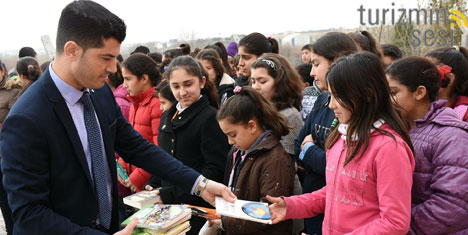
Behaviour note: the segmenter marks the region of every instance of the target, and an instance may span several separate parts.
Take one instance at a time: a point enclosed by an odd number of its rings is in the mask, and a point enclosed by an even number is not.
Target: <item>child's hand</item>
[[[311,134],[310,134],[306,136],[303,141],[301,145],[301,149],[302,151],[304,147],[308,142],[315,143],[314,139],[313,139]]]
[[[138,222],[138,218],[135,217],[124,229],[114,234],[115,235],[128,235],[132,234],[132,233]]]
[[[218,229],[222,228],[221,227],[221,219],[214,219],[212,220],[208,220],[208,227],[213,227],[213,226]]]
[[[269,205],[269,207],[271,215],[272,223],[275,224],[280,222],[284,220],[286,216],[286,209],[287,211],[285,200],[280,197],[272,197],[268,195],[267,194],[266,199],[270,202],[274,204]]]
[[[128,179],[124,181],[125,185],[130,188],[132,192],[136,192],[138,191],[138,187],[137,187],[131,183],[130,179]]]
[[[120,183],[125,186],[126,186],[125,180],[123,180],[119,174],[117,174],[117,178]]]

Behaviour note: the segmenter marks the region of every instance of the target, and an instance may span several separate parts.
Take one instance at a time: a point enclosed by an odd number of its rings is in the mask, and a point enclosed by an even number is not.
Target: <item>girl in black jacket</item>
[[[173,60],[166,71],[166,75],[175,98],[178,102],[174,103],[169,110],[163,113],[160,123],[158,141],[159,146],[173,156],[186,165],[194,169],[203,174],[206,178],[222,183],[226,161],[226,157],[229,150],[227,138],[223,133],[220,128],[216,118],[217,108],[217,94],[213,84],[208,81],[204,75],[200,65],[192,57],[186,56],[181,56]],[[176,204],[183,203],[200,206],[209,207],[209,205],[200,198],[190,194],[184,193],[170,182],[162,181],[162,186],[159,190],[161,198],[163,204]],[[192,227],[188,234],[197,234],[206,220],[192,216],[190,223]]]

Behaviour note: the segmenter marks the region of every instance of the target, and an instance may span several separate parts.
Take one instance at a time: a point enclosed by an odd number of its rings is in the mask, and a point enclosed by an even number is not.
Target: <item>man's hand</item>
[[[138,218],[135,217],[124,229],[114,234],[115,235],[131,235],[131,234],[136,226],[138,221]]]
[[[211,180],[208,180],[207,184],[205,188],[201,194],[201,197],[206,201],[212,205],[215,206],[215,197],[217,196],[221,196],[227,201],[232,203],[236,200],[236,196],[231,192],[227,186]]]
[[[269,207],[271,215],[272,223],[275,224],[280,222],[284,220],[286,216],[286,209],[287,211],[285,200],[280,197],[272,197],[267,195],[266,198],[269,202],[274,203],[270,205],[269,206]]]

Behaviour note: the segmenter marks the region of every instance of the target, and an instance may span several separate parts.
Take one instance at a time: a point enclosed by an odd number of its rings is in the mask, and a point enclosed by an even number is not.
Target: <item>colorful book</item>
[[[126,171],[122,166],[116,158],[117,171],[118,175],[124,180],[127,180],[129,177]]]
[[[241,200],[237,199],[234,203],[226,202],[222,197],[216,197],[215,201],[216,205],[216,210],[217,214],[229,217],[252,221],[260,223],[268,224],[272,224],[270,211],[267,203],[258,202]]]
[[[190,226],[180,226],[183,228],[177,228],[177,226],[181,225],[188,221],[191,217],[191,209],[190,209],[183,205],[164,205],[157,204],[153,205],[148,205],[144,207],[134,214],[125,220],[122,224],[122,226],[126,226],[131,222],[134,217],[138,217],[138,222],[136,227],[140,228],[134,232],[143,232],[151,234],[166,234],[170,231],[172,232],[169,234],[181,234],[175,232],[186,230]]]
[[[192,210],[192,215],[195,216],[201,217],[207,219],[220,219],[220,216],[216,214],[216,209],[209,208],[196,206],[190,205],[185,205]]]
[[[170,229],[165,232],[154,232],[153,230],[140,228],[135,229],[132,233],[132,235],[179,235],[184,234],[190,230],[190,225],[189,221],[187,221],[174,227]]]
[[[148,191],[144,190],[139,192],[123,198],[123,200],[124,204],[140,209],[147,205],[152,205],[161,201],[161,199],[159,195],[156,190]]]

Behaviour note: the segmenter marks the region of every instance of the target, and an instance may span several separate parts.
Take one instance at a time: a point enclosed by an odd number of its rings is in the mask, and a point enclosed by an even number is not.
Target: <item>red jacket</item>
[[[158,132],[159,124],[162,113],[160,109],[160,99],[154,96],[154,87],[144,92],[129,98],[131,104],[129,116],[129,122],[134,128],[137,131],[148,141],[157,145]],[[125,163],[120,157],[119,161],[128,174],[129,174],[130,182],[141,190],[144,184],[148,181],[150,174],[141,169],[127,163]]]

